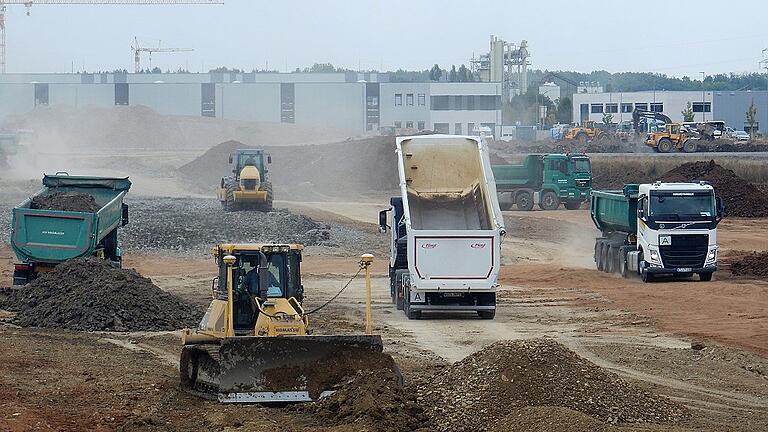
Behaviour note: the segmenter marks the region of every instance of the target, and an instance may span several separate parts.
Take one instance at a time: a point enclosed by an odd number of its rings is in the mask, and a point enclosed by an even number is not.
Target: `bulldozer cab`
[[[232,166],[232,172],[235,176],[237,178],[244,167],[249,166],[254,166],[262,175],[265,171],[265,161],[267,164],[271,163],[271,156],[260,149],[251,149],[247,150],[237,150],[231,154],[230,153],[229,162]]]
[[[594,129],[595,127],[595,122],[593,121],[586,121],[583,123],[583,127],[587,129]]]
[[[227,266],[223,259],[226,254],[237,258],[232,266],[232,285],[233,321],[235,332],[252,332],[259,313],[256,301],[265,302],[274,298],[294,299],[301,304],[303,300],[303,288],[301,283],[300,268],[302,245],[276,244],[264,245],[223,245],[214,251],[219,270],[216,286],[217,298],[225,301],[228,296]]]

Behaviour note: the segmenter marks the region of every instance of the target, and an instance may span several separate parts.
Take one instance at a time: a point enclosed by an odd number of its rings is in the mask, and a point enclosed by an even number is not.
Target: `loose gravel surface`
[[[386,250],[386,237],[374,232],[372,228],[336,223],[324,223],[280,209],[268,213],[255,211],[224,212],[216,199],[184,198],[140,198],[129,200],[130,223],[120,232],[121,245],[125,251],[162,252],[171,252],[179,254],[206,255],[213,246],[220,243],[255,242],[300,243],[307,247],[307,251],[314,254],[353,256],[369,252],[379,254]]]

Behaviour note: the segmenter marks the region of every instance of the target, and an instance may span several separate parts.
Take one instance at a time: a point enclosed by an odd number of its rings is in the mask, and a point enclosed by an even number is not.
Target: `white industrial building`
[[[691,103],[695,116],[695,121],[712,120],[712,101],[713,95],[711,91],[704,92],[696,91],[643,91],[639,92],[579,93],[573,94],[573,118],[575,122],[581,122],[589,120],[602,123],[605,113],[611,113],[613,123],[632,120],[632,113],[634,109],[649,111],[660,112],[677,122],[683,122],[682,111],[686,109],[688,103]]]
[[[453,83],[437,82],[389,83],[387,74],[365,73],[225,73],[204,74],[138,74],[120,73],[86,74],[0,74],[0,122],[9,115],[26,113],[40,105],[97,106],[120,106],[143,105],[165,115],[192,115],[249,121],[279,122],[342,128],[363,131],[375,131],[382,127],[408,128],[422,130],[436,130],[447,133],[470,133],[476,124],[494,128],[501,120],[501,83]]]

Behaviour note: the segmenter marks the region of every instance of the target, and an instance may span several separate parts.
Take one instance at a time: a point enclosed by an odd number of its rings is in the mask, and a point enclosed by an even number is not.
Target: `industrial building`
[[[633,109],[662,112],[676,122],[683,122],[683,111],[691,104],[695,121],[722,120],[729,126],[740,131],[748,128],[746,121],[746,112],[753,100],[757,110],[757,130],[761,130],[759,125],[768,125],[768,92],[760,91],[644,91],[640,92],[578,93],[573,94],[573,121],[581,122],[589,120],[602,123],[605,113],[611,113],[613,123],[631,120]]]
[[[489,126],[493,131],[501,118],[501,83],[457,83],[439,82],[389,83],[387,74],[367,73],[232,73],[182,74],[135,74],[118,72],[94,74],[0,74],[0,121],[9,115],[26,113],[37,106],[60,105],[79,107],[90,105],[101,106],[121,106],[144,105],[162,114],[200,116],[249,121],[279,122],[342,128],[360,131],[375,131],[382,127],[390,127],[440,131],[448,133],[471,133],[475,125]]]

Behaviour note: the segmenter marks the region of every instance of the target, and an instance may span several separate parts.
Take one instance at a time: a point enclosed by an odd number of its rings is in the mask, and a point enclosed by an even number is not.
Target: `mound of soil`
[[[172,330],[196,326],[204,312],[200,308],[162,290],[133,270],[115,268],[105,261],[90,257],[69,261],[58,265],[53,271],[42,274],[25,287],[15,290],[3,303],[2,307],[17,312],[13,320],[15,324],[26,327],[62,328],[83,331],[151,331]]]
[[[743,217],[768,217],[768,196],[762,194],[756,186],[741,178],[731,170],[724,168],[711,160],[707,162],[702,161],[686,163],[662,175],[660,179],[665,182],[687,182],[705,180],[712,184],[716,193],[724,202],[728,216]]]
[[[761,252],[752,252],[735,260],[730,263],[731,272],[735,275],[740,276],[755,276],[761,278],[768,278],[768,252],[763,251]]]
[[[464,431],[488,430],[499,424],[516,409],[528,406],[558,406],[580,412],[607,423],[653,422],[658,423],[676,422],[687,417],[688,413],[685,408],[665,398],[650,393],[589,362],[555,341],[544,339],[497,342],[438,373],[431,381],[419,388],[420,397],[424,399],[439,430]]]
[[[346,382],[341,388],[332,395],[321,400],[306,409],[325,422],[337,425],[354,425],[362,430],[368,430],[400,432],[413,431],[422,428],[430,429],[422,405],[417,402],[413,394],[406,392],[399,377],[390,369],[366,370]]]
[[[623,430],[617,426],[606,424],[587,415],[567,408],[557,407],[524,407],[513,411],[495,426],[489,432],[505,432],[514,431],[537,432],[619,432]]]
[[[600,190],[621,190],[625,184],[634,183],[640,183],[649,181],[649,177],[636,166],[629,164],[593,164],[593,188]]]
[[[395,136],[380,136],[328,144],[292,146],[264,146],[265,151],[271,155],[273,163],[268,165],[269,175],[277,199],[288,200],[321,201],[327,198],[349,198],[374,193],[391,193],[397,189],[398,181],[395,151]],[[252,147],[237,141],[226,141],[214,147],[195,160],[179,168],[182,174],[201,189],[211,191],[218,187],[221,177],[229,174],[228,156],[233,150]]]
[[[72,192],[57,192],[46,196],[36,196],[32,198],[30,208],[37,209],[65,211],[82,212],[88,212],[92,213],[98,211],[99,207],[96,202],[93,196],[84,193]]]

